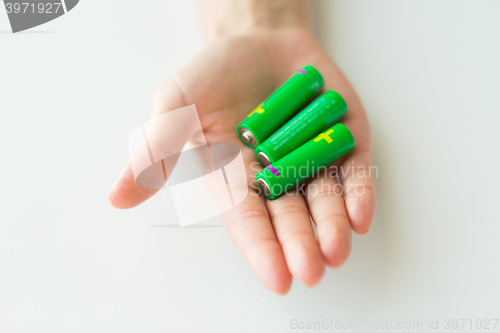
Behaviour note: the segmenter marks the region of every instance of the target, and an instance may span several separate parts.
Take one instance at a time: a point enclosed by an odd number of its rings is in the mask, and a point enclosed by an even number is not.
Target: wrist
[[[274,30],[288,28],[298,28],[309,29],[310,9],[310,5],[309,0],[203,0],[199,0],[202,22],[205,36],[210,40],[220,37],[245,33],[257,30]]]

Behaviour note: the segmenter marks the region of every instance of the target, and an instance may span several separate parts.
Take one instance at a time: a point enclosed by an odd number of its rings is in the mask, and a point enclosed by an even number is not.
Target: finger
[[[336,180],[328,175],[322,175],[313,180],[307,185],[306,192],[306,200],[313,219],[317,227],[317,233],[320,249],[324,259],[328,266],[335,268],[342,266],[347,259],[349,255],[351,247],[351,229],[344,204],[341,187]]]
[[[324,273],[324,262],[322,257],[314,234],[308,209],[302,194],[292,193],[283,196],[275,200],[267,200],[266,205],[278,239],[283,249],[284,255],[290,272],[308,286],[314,286],[319,282]]]
[[[356,148],[341,162],[338,174],[341,183],[343,187],[345,199],[345,204],[352,230],[358,234],[365,234],[368,232],[375,213],[376,202],[375,202],[374,179],[377,169],[371,166],[371,144],[370,131],[367,118],[360,101],[355,95],[348,102],[350,111],[342,121],[352,133],[356,143]]]
[[[339,169],[339,175],[342,186],[344,190],[345,200],[345,204],[352,230],[359,234],[365,234],[369,231],[375,212],[376,203],[375,199],[374,178],[378,170],[371,165],[371,157],[369,151],[357,151],[355,150],[353,154],[343,162]]]
[[[124,169],[110,191],[108,197],[110,202],[115,208],[126,209],[134,207],[143,202],[156,193],[171,172],[177,160],[175,156],[172,158],[161,159],[176,151],[180,151],[181,147],[188,138],[174,136],[178,141],[173,140],[169,142],[168,138],[172,137],[173,132],[170,136],[161,137],[164,135],[169,135],[169,131],[162,130],[163,121],[153,122],[146,131],[146,137],[150,139],[137,144],[138,148],[134,155]],[[175,80],[171,80],[155,94],[153,101],[151,113],[152,117],[158,116],[172,110],[185,106],[184,96],[181,89]],[[156,161],[157,162],[153,169],[142,173],[142,182],[148,184],[155,183],[155,186],[150,186],[149,189],[142,187],[137,184],[137,179],[144,170],[152,165]],[[161,182],[158,187],[158,182]]]
[[[234,242],[243,254],[257,277],[265,287],[279,294],[283,294],[287,293],[291,286],[292,278],[286,264],[281,247],[278,242],[270,221],[268,213],[262,200],[252,188],[247,197],[238,205],[222,215],[224,219],[229,233]],[[232,187],[230,191],[247,191],[242,187]]]
[[[116,208],[124,209],[128,209],[136,206],[143,202],[155,194],[159,190],[144,189],[137,186],[134,177],[130,163],[128,163],[118,178],[115,184],[110,191],[108,195],[109,202]]]

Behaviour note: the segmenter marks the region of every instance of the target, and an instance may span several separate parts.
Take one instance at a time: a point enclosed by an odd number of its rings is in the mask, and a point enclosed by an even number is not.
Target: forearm
[[[201,15],[205,36],[210,40],[219,37],[234,34],[244,33],[251,30],[260,29],[277,29],[291,27],[309,28],[310,8],[310,0],[199,0]]]

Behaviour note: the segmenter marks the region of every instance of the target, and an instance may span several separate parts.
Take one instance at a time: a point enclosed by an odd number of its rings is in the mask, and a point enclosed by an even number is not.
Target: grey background
[[[342,1],[315,1],[319,17],[315,25],[320,39],[345,72],[362,97],[372,124],[376,164],[381,172],[377,181],[378,209],[372,229],[365,237],[354,236],[352,256],[342,270],[329,270],[319,286],[310,290],[295,281],[289,296],[278,297],[262,288],[223,228],[153,228],[149,225],[175,224],[175,216],[160,195],[130,211],[116,211],[107,204],[107,193],[128,157],[127,139],[129,132],[147,119],[153,91],[203,46],[195,1],[150,1],[135,2],[85,0],[70,13],[34,30],[39,33],[0,34],[0,143],[1,147],[0,236],[0,332],[287,332],[292,319],[307,321],[333,320],[416,321],[440,320],[441,329],[446,318],[498,318],[500,313],[499,222],[498,198],[499,168],[500,47],[498,40],[500,4],[496,1]],[[6,13],[0,10],[0,31],[10,30]]]
[[[71,10],[78,4],[79,0],[64,0],[66,5],[66,8],[68,12]]]

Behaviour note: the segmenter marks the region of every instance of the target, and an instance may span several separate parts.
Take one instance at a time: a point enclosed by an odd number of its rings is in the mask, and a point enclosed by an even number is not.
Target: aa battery
[[[275,162],[302,145],[319,133],[325,130],[341,119],[347,112],[347,106],[343,98],[336,92],[332,90],[328,90],[312,102],[255,148],[255,153],[261,164],[265,167]]]
[[[318,93],[323,86],[323,79],[320,73],[312,66],[306,65],[296,73],[254,110],[238,125],[237,130],[239,136],[244,143],[253,148],[262,142],[296,113]]]
[[[289,154],[257,173],[256,178],[257,183],[264,195],[269,199],[275,199],[301,182],[315,174],[322,169],[341,157],[353,150],[355,146],[354,138],[349,130],[345,125],[338,123],[304,144]]]

